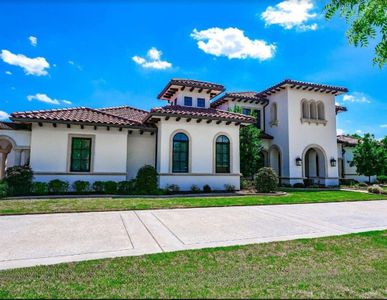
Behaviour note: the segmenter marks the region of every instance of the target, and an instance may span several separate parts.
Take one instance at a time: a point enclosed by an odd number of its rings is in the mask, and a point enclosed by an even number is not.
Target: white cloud
[[[382,128],[387,128],[387,124],[383,124],[379,126]]]
[[[82,71],[83,70],[82,66],[81,66],[73,61],[71,60],[68,61],[69,64],[74,66],[75,67],[79,70]]]
[[[50,66],[46,59],[43,57],[30,58],[22,54],[14,54],[7,50],[2,50],[0,56],[1,59],[6,63],[23,68],[25,73],[29,75],[43,76],[48,74],[47,70]]]
[[[36,93],[38,94],[26,96],[29,101],[35,100],[49,104],[55,105],[59,105],[60,103],[61,102],[65,104],[71,104],[71,102],[67,100],[65,100],[53,99],[46,95],[47,94],[38,93]]]
[[[351,94],[347,94],[343,96],[343,100],[344,102],[361,103],[371,103],[371,102],[365,94],[357,92],[355,92],[350,95]]]
[[[345,134],[345,130],[337,128],[336,133],[337,131],[337,135],[341,135]]]
[[[252,40],[245,36],[243,31],[237,28],[228,27],[224,29],[215,27],[200,31],[194,29],[190,36],[199,42],[197,42],[198,47],[206,53],[218,56],[225,56],[231,59],[239,59],[252,58],[261,60],[267,60],[274,56],[276,48],[275,44],[269,44],[263,40]]]
[[[173,66],[170,62],[161,60],[161,58],[162,52],[154,47],[151,47],[147,52],[147,58],[145,58],[138,56],[133,56],[132,59],[135,63],[143,67],[144,68],[152,69],[156,69],[160,70],[170,68]]]
[[[362,130],[356,130],[355,133],[360,134],[364,133],[363,132]]]
[[[5,74],[10,75],[12,75],[12,72],[8,71],[5,71]]]
[[[33,47],[37,46],[37,41],[38,43],[37,38],[38,37],[33,36],[29,36],[29,38],[28,38],[32,46],[35,46]]]
[[[316,13],[312,12],[314,8],[314,4],[312,0],[286,0],[281,2],[274,6],[268,6],[266,10],[261,14],[261,19],[263,19],[266,26],[273,25],[278,25],[288,30],[294,28],[304,31],[311,30],[316,30],[318,26],[316,23],[310,24],[304,24],[309,20],[317,17]]]
[[[0,111],[0,119],[1,121],[6,120],[8,119],[10,115],[4,111]]]

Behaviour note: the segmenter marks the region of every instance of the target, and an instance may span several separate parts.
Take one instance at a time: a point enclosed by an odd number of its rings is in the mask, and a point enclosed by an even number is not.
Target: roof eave
[[[232,119],[228,118],[221,118],[206,116],[201,116],[189,115],[174,113],[168,113],[152,112],[154,113],[150,113],[150,114],[146,120],[147,121],[153,117],[155,116],[162,117],[162,116],[167,117],[175,117],[186,118],[199,119],[214,120],[227,122],[231,122],[245,124],[254,124],[255,120],[253,119],[249,121],[245,120]]]

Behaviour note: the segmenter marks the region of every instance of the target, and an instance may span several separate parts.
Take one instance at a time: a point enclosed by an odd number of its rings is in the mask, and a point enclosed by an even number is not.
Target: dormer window
[[[251,109],[245,108],[243,108],[242,113],[245,115],[250,116],[251,114]]]
[[[192,106],[192,97],[189,97],[185,96],[184,99],[184,105],[187,106]]]
[[[197,101],[197,107],[204,108],[205,108],[205,99],[203,98],[198,98]]]

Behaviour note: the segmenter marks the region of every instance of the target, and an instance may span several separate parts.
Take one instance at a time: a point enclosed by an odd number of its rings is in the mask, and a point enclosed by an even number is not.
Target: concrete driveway
[[[373,230],[387,229],[387,201],[358,202],[290,205],[249,206],[241,207],[206,208],[112,212],[54,214],[15,216],[0,216],[0,269],[4,269],[101,258],[138,255],[168,251],[235,245],[336,235]]]

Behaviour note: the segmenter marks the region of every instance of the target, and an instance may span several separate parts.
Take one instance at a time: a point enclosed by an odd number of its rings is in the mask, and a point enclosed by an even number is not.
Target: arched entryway
[[[310,183],[317,184],[325,184],[326,172],[326,156],[324,151],[321,147],[314,145],[316,146],[311,146],[305,149],[303,157],[304,165],[304,177],[310,180]]]
[[[7,164],[7,160],[9,159],[9,155],[14,147],[15,147],[15,143],[11,138],[4,136],[0,136],[0,179],[3,179],[5,175],[5,172]]]
[[[268,167],[269,165],[269,156],[268,151],[264,150],[263,149],[260,153],[260,167]]]
[[[282,174],[281,168],[282,170],[282,159],[281,152],[278,146],[274,145],[270,147],[269,152],[269,164],[271,168],[275,171],[279,178]]]

